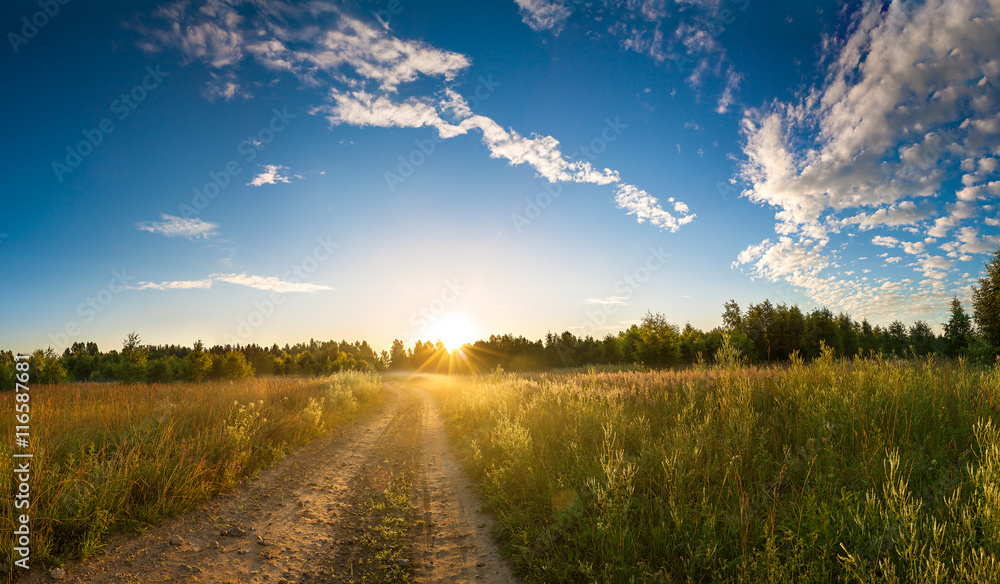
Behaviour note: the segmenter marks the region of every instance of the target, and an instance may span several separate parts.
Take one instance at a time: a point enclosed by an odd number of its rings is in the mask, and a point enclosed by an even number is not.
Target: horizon
[[[310,339],[365,341],[378,353],[396,340],[470,342],[505,333],[543,341],[547,332],[604,337],[636,325],[648,311],[707,332],[720,324],[725,301],[797,305],[805,312],[821,307],[875,324],[927,322],[939,333],[954,295],[968,308],[971,290],[1000,241],[1000,42],[997,8],[984,0],[762,5],[751,0],[649,1],[641,6],[544,0],[491,1],[469,8],[454,2],[288,3],[149,2],[84,4],[18,0],[2,8],[6,44],[2,59],[16,89],[5,94],[12,140],[0,245],[9,272],[0,289],[9,306],[0,329],[0,347],[29,351],[50,346],[59,354],[75,342],[95,342],[106,352],[135,330],[147,345],[294,345]]]

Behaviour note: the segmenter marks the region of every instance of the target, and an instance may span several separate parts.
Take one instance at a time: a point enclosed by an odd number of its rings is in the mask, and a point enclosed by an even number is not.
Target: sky
[[[719,324],[724,301],[788,303],[808,309],[822,306],[879,324],[925,320],[939,329],[953,295],[965,301],[1000,238],[1000,1],[764,2],[757,0],[483,0],[475,2],[384,0],[373,2],[16,0],[2,3],[6,181],[2,190],[0,347],[20,351],[92,340],[108,351],[134,330],[147,344],[269,344],[333,339],[364,340],[381,350],[395,339],[462,342],[508,332],[538,339],[550,331],[602,337],[637,323],[648,310],[708,331]]]

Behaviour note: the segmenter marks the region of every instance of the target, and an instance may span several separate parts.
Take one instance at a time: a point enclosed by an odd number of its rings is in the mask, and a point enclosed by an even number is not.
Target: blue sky
[[[4,308],[0,345],[20,351],[92,340],[109,350],[134,329],[148,344],[291,343],[310,339],[364,339],[383,349],[395,338],[464,341],[506,331],[538,339],[550,330],[602,336],[636,323],[648,309],[707,330],[718,324],[723,301],[796,303],[806,308],[824,305],[876,323],[922,320],[938,325],[953,294],[965,300],[989,253],[1000,244],[997,199],[1000,194],[1000,4],[983,1],[764,3],[753,0],[582,2],[565,0],[321,2],[91,2],[38,0],[6,2],[0,12],[7,43],[0,55],[8,83],[7,177],[0,226]]]

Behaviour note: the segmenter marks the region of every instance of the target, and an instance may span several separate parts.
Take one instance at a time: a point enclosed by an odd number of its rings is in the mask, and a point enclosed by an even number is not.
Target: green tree
[[[909,341],[910,347],[915,357],[922,357],[934,352],[936,338],[930,326],[925,321],[917,321],[909,328]]]
[[[306,349],[295,356],[295,360],[299,374],[306,376],[315,374],[317,363],[314,355],[311,350]]]
[[[735,299],[732,299],[724,304],[724,311],[722,316],[724,329],[730,332],[742,329],[742,318],[741,309]]]
[[[771,350],[771,357],[777,360],[788,360],[792,352],[797,350],[801,351],[805,332],[805,317],[797,305],[789,307],[783,303],[774,308],[776,313],[774,325],[768,334]]]
[[[973,340],[973,330],[972,321],[964,309],[958,298],[954,297],[951,303],[951,315],[949,321],[944,324],[944,351],[946,356],[953,357],[965,356],[969,354],[969,350]]]
[[[676,364],[680,359],[680,332],[677,325],[668,322],[662,314],[647,312],[638,329],[639,340],[635,352],[636,361],[646,366],[653,367],[663,367]]]
[[[775,309],[768,299],[758,304],[750,304],[742,320],[742,327],[750,342],[752,349],[747,356],[752,360],[770,360],[776,356],[772,354],[772,345],[777,332],[775,325],[776,317]]]
[[[861,356],[866,357],[872,356],[879,351],[879,339],[876,331],[865,318],[860,324],[859,343],[859,348]]]
[[[822,343],[832,348],[836,354],[840,354],[842,350],[840,334],[836,319],[827,307],[813,310],[806,318],[803,348],[806,357],[813,358],[820,356]]]
[[[209,375],[212,369],[213,362],[213,358],[211,354],[205,352],[203,342],[199,340],[194,345],[193,350],[185,357],[188,380],[197,382],[205,380]]]
[[[147,355],[147,349],[140,344],[141,342],[139,335],[135,332],[131,332],[125,339],[119,363],[119,376],[122,381],[128,383],[132,383],[144,380],[146,375]]]
[[[695,363],[700,352],[704,360],[708,358],[704,351],[704,333],[701,331],[692,327],[690,323],[687,323],[684,328],[681,334],[681,343],[680,347],[681,355],[681,360],[685,363]]]
[[[979,278],[979,286],[973,286],[972,302],[975,320],[979,330],[990,350],[994,354],[1000,353],[1000,246],[994,253],[992,260],[985,267],[985,274]]]
[[[213,370],[215,370],[217,365],[218,377],[222,379],[237,380],[253,377],[254,373],[254,369],[248,362],[242,352],[233,350],[227,352],[213,363]]]
[[[860,348],[860,337],[859,332],[860,326],[855,323],[847,313],[840,313],[837,318],[837,326],[841,344],[841,355],[852,358],[858,355]]]
[[[0,391],[13,391],[15,388],[15,362],[12,351],[0,351]]]
[[[34,373],[34,381],[43,384],[56,384],[61,383],[67,378],[67,372],[60,361],[59,357],[51,347],[47,347],[46,351],[36,350],[33,354],[31,360],[31,368]]]
[[[172,375],[169,360],[166,358],[159,358],[148,361],[147,374],[147,379],[149,383],[159,383],[171,381]]]
[[[897,320],[889,325],[883,340],[884,342],[883,350],[886,355],[900,358],[905,357],[909,342],[909,334],[905,325],[901,321]]]
[[[408,358],[405,346],[402,340],[398,339],[394,339],[391,347],[389,359],[390,359],[389,366],[390,369],[396,371],[408,368]]]

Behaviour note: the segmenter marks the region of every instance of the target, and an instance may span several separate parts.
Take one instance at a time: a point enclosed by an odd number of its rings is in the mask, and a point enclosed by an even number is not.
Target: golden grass
[[[32,565],[89,555],[99,548],[107,534],[124,530],[141,530],[165,517],[188,510],[221,491],[242,483],[293,449],[341,424],[362,409],[381,400],[381,380],[376,374],[344,373],[321,379],[270,378],[229,381],[163,384],[81,383],[31,387],[31,505],[30,509]],[[0,473],[11,478],[15,428],[13,392],[0,394],[0,424],[4,434],[0,443]],[[0,540],[7,565],[13,561],[12,530],[16,516],[25,511],[14,507],[13,483],[8,479],[0,482]]]
[[[815,362],[774,369],[738,366],[679,371],[510,374],[418,381],[439,394],[453,436],[500,523],[499,535],[519,574],[528,582],[853,582],[996,581],[1000,576],[1000,374],[997,370],[941,361],[837,361],[828,352]]]

